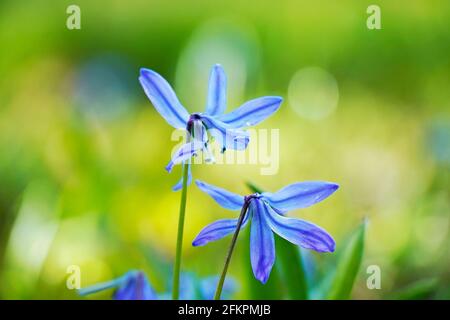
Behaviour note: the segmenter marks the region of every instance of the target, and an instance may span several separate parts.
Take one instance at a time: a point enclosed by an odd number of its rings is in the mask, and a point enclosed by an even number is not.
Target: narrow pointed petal
[[[274,193],[263,193],[262,195],[267,201],[276,211],[283,212],[295,209],[308,207],[323,200],[335,192],[339,186],[335,183],[316,181],[310,182],[302,182],[289,185]]]
[[[249,101],[245,103],[241,106],[231,112],[218,117],[218,121],[219,120],[225,123],[234,128],[241,128],[255,125],[261,122],[270,116],[279,109],[282,102],[282,98],[274,96],[267,96],[265,97],[257,98]]]
[[[139,271],[133,271],[128,273],[125,281],[123,285],[118,288],[113,297],[114,300],[153,300],[157,299],[157,296],[144,273]]]
[[[205,124],[207,128],[209,133],[213,136],[222,147],[223,151],[227,149],[240,150],[246,149],[250,140],[250,137],[248,132],[244,130],[240,130],[232,127],[220,121],[213,117],[206,115],[202,115],[202,120]]]
[[[178,129],[185,129],[189,118],[189,114],[179,101],[175,93],[168,82],[159,74],[149,69],[141,68],[139,80],[148,98],[149,98],[156,109],[165,120],[172,126]]]
[[[172,189],[173,191],[177,191],[181,189],[183,184],[183,174],[182,176],[178,182],[177,183],[177,184],[172,187]],[[190,164],[187,166],[188,170],[188,176],[187,185],[190,185],[192,182],[192,177],[191,166]]]
[[[252,268],[255,278],[265,285],[270,275],[275,259],[275,248],[274,235],[267,222],[264,211],[264,205],[262,201],[253,199],[251,203],[252,217],[250,239],[250,255]]]
[[[236,230],[238,219],[222,219],[214,222],[210,224],[203,229],[199,233],[192,243],[193,246],[203,246],[212,241],[218,240],[232,233]],[[245,227],[249,218],[249,212],[247,212],[242,225],[241,228]]]
[[[223,114],[226,107],[226,90],[227,82],[226,75],[222,67],[217,63],[211,70],[209,81],[208,90],[208,95],[206,109],[205,113],[213,116]]]
[[[224,189],[211,185],[199,180],[194,181],[198,187],[204,192],[211,196],[218,204],[227,209],[232,210],[240,210],[244,203],[244,197],[230,192]]]
[[[272,230],[280,236],[294,244],[295,244],[307,249],[311,249],[320,252],[334,252],[335,248],[335,241],[325,230],[312,223],[300,219],[284,217],[275,212],[269,205],[265,205],[265,208],[267,220]]]
[[[166,170],[170,173],[174,165],[178,164],[184,161],[190,160],[191,157],[195,155],[203,148],[203,142],[196,140],[191,141],[193,142],[189,142],[183,145],[176,151],[171,160],[166,167]]]

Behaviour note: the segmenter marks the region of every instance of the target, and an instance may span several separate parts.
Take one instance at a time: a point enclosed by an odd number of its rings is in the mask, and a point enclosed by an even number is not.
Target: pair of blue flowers
[[[248,101],[230,113],[224,113],[226,106],[226,74],[220,65],[216,65],[211,69],[205,113],[189,113],[179,101],[175,93],[167,81],[157,73],[148,69],[141,69],[139,80],[146,94],[162,117],[172,126],[177,129],[187,130],[186,142],[174,154],[166,167],[167,172],[171,172],[174,165],[183,163],[187,165],[187,184],[192,183],[192,177],[190,159],[203,151],[206,161],[214,161],[209,145],[216,140],[224,153],[227,149],[244,150],[249,142],[249,135],[245,128],[260,123],[280,108],[282,97],[270,96],[262,97]],[[223,207],[230,210],[243,210],[242,228],[251,220],[250,241],[251,263],[255,278],[264,284],[268,279],[275,261],[275,246],[274,233],[296,245],[319,252],[333,252],[335,248],[335,241],[324,229],[304,220],[286,217],[286,213],[291,210],[308,207],[325,199],[338,189],[338,184],[318,181],[296,183],[289,185],[274,193],[265,192],[242,196],[198,180],[195,184]],[[239,219],[221,219],[205,227],[192,242],[193,246],[202,246],[236,231]],[[132,273],[137,279],[133,285],[122,279],[116,293],[116,298],[131,297],[133,289],[146,287],[147,281],[136,276],[140,273]],[[150,289],[142,291],[141,298],[155,297]],[[181,189],[183,185],[183,178],[173,187],[173,191]]]

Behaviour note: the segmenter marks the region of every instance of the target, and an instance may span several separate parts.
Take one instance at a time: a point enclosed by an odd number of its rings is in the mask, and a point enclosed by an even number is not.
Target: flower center
[[[250,203],[253,199],[257,199],[261,198],[261,195],[259,193],[255,193],[244,197],[244,202]]]

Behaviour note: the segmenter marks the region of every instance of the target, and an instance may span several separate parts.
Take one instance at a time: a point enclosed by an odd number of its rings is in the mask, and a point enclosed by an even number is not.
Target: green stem
[[[189,164],[187,160],[183,165],[183,177],[181,198],[179,214],[178,229],[176,250],[176,254],[175,261],[173,278],[172,299],[177,301],[179,297],[179,291],[180,273],[181,263],[182,247],[184,227],[185,215],[186,204],[187,194],[187,182],[188,178]]]
[[[227,254],[222,273],[217,286],[214,298],[216,300],[220,300],[220,298],[222,291],[228,268],[235,245],[243,222],[250,202],[249,201],[245,201],[240,214],[237,224],[236,229],[234,234]]]

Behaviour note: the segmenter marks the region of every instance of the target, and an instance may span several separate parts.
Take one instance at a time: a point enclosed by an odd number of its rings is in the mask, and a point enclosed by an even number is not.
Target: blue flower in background
[[[307,249],[311,249],[320,252],[333,252],[335,248],[335,241],[325,230],[309,222],[300,219],[284,217],[284,213],[294,209],[305,208],[323,200],[339,189],[337,184],[326,182],[301,182],[292,184],[274,193],[263,192],[244,197],[200,181],[196,180],[197,186],[212,197],[218,204],[227,209],[234,210],[240,210],[246,201],[248,206],[248,211],[243,222],[244,227],[249,220],[252,220],[250,234],[250,249],[252,269],[255,277],[262,283],[266,283],[268,279],[275,260],[275,244],[273,232],[292,243]],[[202,246],[212,241],[218,240],[235,231],[239,219],[221,219],[205,227],[192,242],[193,246]]]
[[[181,274],[180,285],[180,300],[212,300],[219,280],[219,276],[210,276],[202,279],[198,278],[195,274],[188,272]],[[236,291],[237,285],[235,281],[231,278],[226,278],[223,289],[222,297],[226,299],[230,298],[232,294]],[[171,300],[171,291],[163,294],[159,295],[159,299],[166,300]]]
[[[142,271],[132,270],[120,277],[110,281],[90,286],[79,290],[78,293],[82,296],[113,288],[117,289],[116,290],[113,295],[113,300],[154,300],[158,298],[154,290],[151,286],[145,274]]]
[[[97,284],[78,290],[78,293],[83,296],[109,289],[116,289],[113,295],[113,300],[167,300],[171,299],[171,292],[160,294],[156,293],[150,284],[145,274],[141,271],[131,270],[124,275],[111,281]],[[201,279],[191,273],[185,273],[181,275],[180,295],[180,299],[185,300],[213,300],[215,288],[219,278],[215,276],[208,277]],[[236,290],[237,285],[233,279],[227,279],[224,285],[223,294],[224,298],[230,297]]]
[[[208,146],[211,141],[210,137],[221,143],[222,152],[228,149],[242,150],[247,147],[249,140],[249,134],[243,128],[258,124],[276,111],[282,102],[282,97],[269,96],[252,99],[230,113],[224,114],[226,106],[226,75],[221,65],[214,65],[211,70],[208,89],[208,93],[205,112],[189,114],[180,102],[170,85],[162,76],[152,70],[141,68],[139,80],[146,94],[162,117],[174,128],[187,130],[187,141],[173,156],[166,169],[170,173],[174,165],[188,161],[200,151],[205,152],[205,161],[214,161]],[[182,180],[174,186],[173,190],[179,190],[182,185]],[[188,183],[192,181],[191,171],[188,167],[189,173]]]

